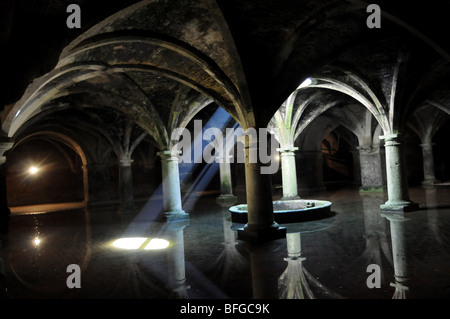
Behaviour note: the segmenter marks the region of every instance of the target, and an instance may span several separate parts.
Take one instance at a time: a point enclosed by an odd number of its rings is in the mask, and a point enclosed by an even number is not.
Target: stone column
[[[353,174],[352,184],[356,186],[360,186],[362,185],[361,174],[360,157],[359,150],[357,149],[352,149],[354,150],[350,150],[350,151],[352,155],[352,176]]]
[[[6,172],[6,164],[5,166],[6,158],[4,155],[4,153],[13,147],[14,143],[10,139],[6,138],[1,138],[0,143],[0,299],[7,297],[8,293],[7,286],[7,278],[5,270],[6,263],[5,261],[8,255],[7,249],[7,241],[8,237],[7,235],[9,227],[10,210],[8,206],[7,197]]]
[[[83,179],[84,198],[84,202],[87,204],[89,201],[89,184],[88,169],[86,165],[82,165]]]
[[[279,148],[276,150],[280,152],[282,175],[282,179],[283,195],[282,200],[299,199],[298,193],[297,182],[297,175],[295,157],[295,151],[298,150],[298,147],[292,147],[288,148]]]
[[[272,193],[271,175],[261,173],[261,169],[263,165],[260,161],[258,149],[258,139],[246,135],[244,148],[245,152],[245,168],[246,190],[248,217],[248,222],[244,228],[238,230],[238,238],[253,241],[263,241],[277,238],[284,237],[286,233],[286,229],[278,226],[274,219]],[[267,136],[259,136],[259,139],[263,138],[267,138]]]
[[[299,164],[298,177],[299,187],[301,192],[310,193],[322,191],[327,190],[323,183],[323,163],[322,152],[319,150],[314,150],[312,151],[303,151],[299,152],[300,166]]]
[[[225,204],[232,205],[237,202],[237,197],[233,193],[232,181],[231,172],[230,159],[234,156],[228,155],[224,155],[220,160],[220,190],[221,194],[217,199],[218,204]]]
[[[432,186],[437,183],[439,183],[439,182],[435,177],[434,160],[433,151],[433,147],[434,143],[429,142],[427,143],[419,144],[422,148],[423,159],[423,163],[424,179],[421,184],[424,186]]]
[[[92,206],[109,205],[113,200],[110,181],[111,177],[110,178],[109,164],[105,163],[92,163],[87,165],[85,169],[86,169],[88,174],[89,192],[88,198],[89,198],[88,206]]]
[[[3,235],[7,233],[10,214],[10,210],[8,206],[7,197],[6,172],[6,164],[5,166],[6,158],[3,154],[13,147],[14,143],[13,141],[7,138],[2,138],[0,141],[0,249],[1,247],[1,243]]]
[[[7,197],[6,174],[5,156],[0,158],[3,163],[0,162],[0,247],[3,234],[7,233],[8,225],[10,214],[10,210],[8,206]]]
[[[405,237],[405,230],[404,223],[409,220],[402,215],[386,213],[382,215],[389,220],[390,224],[394,270],[395,283],[391,283],[390,286],[395,288],[395,292],[392,299],[403,299],[406,297],[406,293],[409,289],[407,285],[409,280],[409,274],[407,258],[407,253]]]
[[[385,139],[386,170],[388,195],[388,201],[379,208],[385,211],[392,211],[405,212],[418,209],[418,205],[410,201],[409,198],[408,190],[404,165],[398,134],[392,134],[390,135],[380,136],[380,139]]]
[[[369,145],[362,145],[358,147],[359,153],[361,183],[360,192],[383,192],[385,189],[385,183],[383,171],[381,163],[381,156],[379,147],[376,149]]]
[[[182,206],[178,161],[179,151],[166,151],[168,150],[156,153],[161,157],[162,165],[162,178],[163,200],[164,217],[167,221],[188,219],[189,215],[183,211]]]
[[[124,213],[131,212],[135,212],[137,209],[134,203],[133,179],[132,176],[132,166],[133,160],[130,158],[123,158],[119,160],[119,183],[120,199],[119,212]]]

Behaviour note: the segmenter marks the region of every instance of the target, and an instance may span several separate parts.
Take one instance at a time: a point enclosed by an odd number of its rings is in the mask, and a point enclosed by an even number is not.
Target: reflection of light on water
[[[145,242],[147,238],[143,237],[132,237],[128,238],[121,238],[114,241],[113,244],[114,247],[124,249],[137,249]]]
[[[36,237],[33,239],[33,243],[35,247],[39,246],[39,245],[41,241],[38,237]]]
[[[146,242],[148,242],[144,249],[147,250],[153,250],[164,249],[169,246],[169,241],[164,239],[156,238],[152,238],[149,242],[147,237],[130,237],[128,238],[120,238],[114,241],[112,245],[117,248],[129,250],[138,249],[142,247]]]

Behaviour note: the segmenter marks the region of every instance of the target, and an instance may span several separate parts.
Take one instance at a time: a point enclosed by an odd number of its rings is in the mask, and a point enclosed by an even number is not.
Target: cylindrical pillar
[[[231,169],[229,159],[227,159],[231,156],[226,156],[228,157],[223,157],[221,161],[220,162],[220,186],[221,194],[232,194]]]
[[[104,205],[108,205],[112,202],[113,198],[113,193],[111,189],[111,184],[110,167],[108,163],[91,163],[86,165],[87,174],[88,189],[89,193],[88,196],[89,200],[88,205],[91,206]]]
[[[282,200],[299,199],[298,192],[297,181],[297,177],[295,157],[295,151],[299,149],[296,147],[289,148],[281,148],[277,149],[280,153],[281,162],[282,176],[283,195]]]
[[[219,162],[220,162],[219,174],[220,174],[220,195],[217,199],[218,204],[224,204],[230,206],[237,202],[237,197],[233,193],[232,181],[231,172],[230,159],[234,156],[228,155],[224,155],[226,156],[221,157]]]
[[[238,230],[238,238],[256,241],[261,241],[284,237],[286,229],[279,226],[274,220],[272,192],[271,174],[262,174],[261,169],[263,165],[260,160],[258,155],[258,139],[246,135],[245,142],[245,165],[246,187],[248,218],[248,222],[243,229]],[[259,139],[263,138],[267,138],[267,136],[259,136]]]
[[[389,211],[397,211],[404,212],[414,210],[418,208],[418,205],[413,203],[409,200],[408,188],[407,186],[406,175],[404,171],[404,166],[398,134],[392,134],[390,135],[380,136],[380,139],[385,139],[386,170],[388,195],[388,201],[380,207],[382,210]]]
[[[323,182],[323,163],[322,152],[319,150],[312,150],[310,151],[306,150],[304,151],[300,151],[299,154],[300,163],[298,175],[298,180],[300,191],[306,194],[327,190]]]
[[[7,197],[6,172],[6,157],[3,155],[14,146],[14,142],[8,138],[3,138],[0,142],[0,249],[1,245],[2,235],[7,233],[10,214],[10,210],[8,206]]]
[[[385,190],[384,182],[383,171],[381,163],[381,159],[380,148],[373,148],[369,145],[362,145],[357,148],[359,151],[360,171],[361,181],[361,186],[360,191],[365,192],[381,192]]]
[[[84,202],[87,204],[89,201],[89,185],[88,168],[86,165],[82,165],[83,179],[84,198]]]
[[[120,199],[120,203],[119,212],[131,212],[136,211],[136,207],[134,204],[133,177],[132,179],[132,164],[133,160],[130,158],[124,158],[119,160],[119,183]]]
[[[163,204],[164,216],[168,221],[176,219],[187,219],[189,215],[183,211],[182,206],[178,161],[179,151],[166,151],[157,152],[161,158],[162,164],[162,178],[163,200]]]
[[[421,184],[425,186],[432,186],[437,183],[439,182],[435,177],[434,160],[433,151],[433,147],[434,143],[424,143],[419,145],[422,147],[423,161],[423,163],[424,179]]]
[[[9,226],[10,210],[8,206],[7,197],[6,172],[6,158],[7,157],[3,156],[5,152],[12,148],[13,142],[8,140],[4,142],[0,142],[0,299],[7,297],[7,280],[5,269],[5,262],[4,262],[8,255],[7,250],[7,243]]]
[[[5,271],[5,260],[7,257],[7,243],[6,245],[10,213],[7,203],[6,182],[6,168],[4,163],[6,158],[0,156],[0,299],[6,298],[7,294],[7,277]]]
[[[8,206],[7,198],[6,175],[6,164],[5,166],[4,161],[3,159],[3,164],[0,164],[0,245],[1,243],[2,235],[6,233],[8,228],[8,224],[10,215],[10,210]]]

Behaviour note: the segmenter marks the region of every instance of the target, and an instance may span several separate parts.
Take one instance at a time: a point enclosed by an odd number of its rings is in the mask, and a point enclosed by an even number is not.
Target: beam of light
[[[200,172],[192,183],[182,199],[183,205],[183,209],[188,212],[194,205],[198,198],[197,193],[205,190],[218,171],[220,166],[217,162],[216,164],[215,157],[213,163],[206,163]],[[233,118],[223,109],[219,107],[203,129],[203,132],[210,127],[214,127],[219,129],[223,132]],[[197,165],[191,165],[189,171],[193,173]],[[224,136],[223,143],[225,147],[229,141],[226,140],[227,136]],[[237,128],[238,124],[234,122],[233,129]],[[203,145],[202,150],[208,145],[211,141],[207,141],[207,145]],[[218,156],[217,150],[215,156]]]
[[[203,125],[201,134],[195,135],[191,144],[191,154],[194,154],[191,163],[183,163],[183,166],[179,165],[180,175],[180,184],[183,184],[191,173],[195,173],[196,168],[202,163],[203,149],[211,141],[203,141],[203,132],[207,129],[213,127],[223,130],[233,118],[222,108],[218,107],[206,124]],[[127,227],[124,233],[124,237],[129,237],[136,236],[136,234],[147,234],[149,225],[156,220],[163,213],[162,184],[160,184],[156,190],[155,190],[139,212]],[[205,189],[217,171],[218,167],[213,165],[215,168],[208,173],[204,172],[200,175],[208,177],[208,181],[204,181],[200,182],[198,176],[194,183],[196,187],[191,186],[188,193],[185,197],[184,195],[185,201],[198,191]],[[194,152],[195,148],[199,148],[202,152]],[[188,174],[181,174],[181,170],[184,170],[182,171]],[[183,210],[188,211],[184,206]]]
[[[217,173],[219,169],[219,164],[214,162],[210,164],[207,164],[203,167],[201,172],[197,176],[195,180],[192,184],[189,189],[183,197],[182,202],[183,200],[183,209],[187,211],[191,209],[194,205],[198,198],[197,193],[202,191],[208,186],[212,179]]]

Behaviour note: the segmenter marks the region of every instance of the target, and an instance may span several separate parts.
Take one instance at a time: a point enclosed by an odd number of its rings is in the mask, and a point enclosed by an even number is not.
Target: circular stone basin
[[[328,217],[333,216],[330,208],[332,204],[331,202],[322,200],[304,199],[300,199],[296,200],[285,200],[273,201],[274,218],[277,223],[289,223],[316,220]],[[247,208],[247,204],[241,204],[230,207],[229,210],[231,212],[232,222],[243,223],[248,223],[247,215],[248,213]]]

